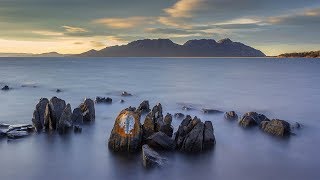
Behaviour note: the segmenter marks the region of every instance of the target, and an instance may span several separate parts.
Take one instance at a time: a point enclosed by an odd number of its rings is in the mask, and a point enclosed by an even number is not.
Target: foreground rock
[[[167,114],[164,119],[159,131],[160,131],[166,134],[167,136],[172,137],[173,133],[173,128],[171,124],[172,122],[172,115],[168,113]]]
[[[109,139],[108,144],[109,148],[116,152],[135,152],[140,150],[142,141],[142,137],[143,131],[140,122],[140,113],[136,112],[134,108],[129,108],[122,110],[116,119]]]
[[[48,114],[47,117],[45,114],[47,106],[49,102],[50,101],[46,98],[41,98],[37,105],[36,106],[35,111],[34,109],[32,121],[35,128],[38,132],[42,131],[44,127],[45,118],[48,118]]]
[[[238,115],[234,112],[236,111],[228,111],[230,112],[226,112],[224,116],[225,119],[228,120],[234,120],[238,119]]]
[[[25,131],[21,131],[15,130],[13,131],[7,132],[7,137],[10,139],[17,139],[22,138],[28,136],[29,136],[29,132]]]
[[[90,99],[88,99],[86,98],[83,103],[79,105],[79,107],[81,110],[83,114],[83,121],[90,122],[94,121],[95,119],[95,112],[94,101]]]
[[[261,122],[260,127],[264,132],[277,136],[281,136],[281,137],[285,136],[289,136],[291,133],[290,124],[287,122],[283,120],[275,119],[270,120],[272,121],[265,121]]]
[[[57,129],[60,134],[62,134],[67,133],[72,126],[72,113],[70,104],[67,104],[67,105],[63,112],[62,113],[58,123]]]
[[[142,156],[143,166],[146,168],[162,167],[164,165],[165,159],[163,158],[155,151],[147,145],[143,145],[142,148]]]
[[[155,149],[164,150],[174,150],[175,148],[175,143],[173,139],[172,139],[164,133],[162,132],[157,132],[149,137],[146,141],[149,146]]]
[[[149,101],[145,100],[139,105],[139,108],[138,106],[137,111],[140,111],[142,113],[146,113],[150,112],[150,110]]]
[[[193,120],[189,114],[182,122],[180,125],[178,130],[175,135],[176,148],[181,151],[184,152],[188,152],[195,153],[203,151],[212,148],[215,144],[216,143],[214,135],[212,123],[209,121],[204,122],[206,123],[201,122],[201,120],[196,117],[195,116]]]
[[[159,104],[153,107],[152,111],[148,113],[145,119],[143,126],[143,131],[144,139],[146,139],[153,134],[159,131],[161,126],[164,125],[163,118],[162,110],[162,106],[159,102]]]
[[[257,112],[247,112],[247,114],[246,112],[240,120],[239,123],[240,126],[245,127],[250,127],[260,125],[261,122],[264,121],[270,121],[265,115],[256,113]]]
[[[112,103],[112,99],[108,97],[107,98],[103,97],[98,97],[100,96],[96,97],[95,102],[98,104],[103,103],[107,104],[111,104]]]
[[[18,124],[14,125],[10,125],[8,128],[7,132],[13,131],[16,130],[22,131],[33,132],[34,130],[34,129],[33,125],[29,124]]]
[[[72,113],[71,119],[73,124],[76,125],[80,126],[81,125],[83,124],[83,114],[80,108],[78,107],[79,108],[75,108]]]
[[[63,112],[66,107],[66,103],[65,101],[61,99],[56,97],[52,97],[49,102],[49,111],[50,111],[49,115],[51,119],[50,120],[49,125],[49,129],[54,130],[56,129],[58,121],[59,121],[61,116]]]

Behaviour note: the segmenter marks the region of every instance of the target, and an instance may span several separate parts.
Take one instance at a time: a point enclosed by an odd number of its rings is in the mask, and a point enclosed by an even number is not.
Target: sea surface
[[[188,180],[198,179],[233,180],[268,180],[272,179],[291,180],[317,180],[320,176],[320,142],[320,59],[232,58],[0,58],[0,86],[8,85],[14,89],[7,91],[0,91],[0,123],[30,123],[35,106],[41,97],[49,98],[56,96],[63,99],[75,109],[85,97],[94,98],[98,96],[111,97],[113,101],[112,105],[96,105],[96,120],[93,124],[84,126],[81,134],[71,133],[67,135],[49,134],[41,133],[17,140],[0,139],[0,180],[19,180],[24,179],[37,180],[74,179],[78,180],[99,179],[120,179],[133,180],[137,179],[162,180],[179,179]],[[145,170],[142,165],[141,154],[124,156],[111,153],[107,147],[107,142],[116,117],[121,110],[129,106],[138,106],[142,100],[149,100],[151,106],[161,102],[165,114],[180,112],[213,122],[217,144],[212,151],[198,155],[188,155],[177,152],[161,153],[168,161],[163,168]],[[256,111],[272,118],[284,119],[291,123],[299,122],[304,125],[300,130],[294,131],[296,135],[289,138],[279,138],[263,133],[259,128],[243,129],[237,123],[224,120],[222,115],[203,115],[200,108],[210,108],[226,111],[235,110],[240,116],[248,111]],[[186,104],[195,108],[191,111],[183,111],[182,106]],[[132,93],[133,97],[120,97],[122,91]],[[181,120],[174,119],[175,132]],[[62,89],[61,93],[54,92],[57,88]],[[123,104],[118,101],[125,100]]]

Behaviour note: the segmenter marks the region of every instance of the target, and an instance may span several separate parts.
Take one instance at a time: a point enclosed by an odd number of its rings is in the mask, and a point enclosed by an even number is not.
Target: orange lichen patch
[[[134,137],[139,136],[139,134],[141,131],[140,118],[140,114],[132,111],[128,111],[124,110],[125,111],[120,112],[119,116],[116,118],[115,125],[115,129],[114,129],[116,133],[123,137]]]

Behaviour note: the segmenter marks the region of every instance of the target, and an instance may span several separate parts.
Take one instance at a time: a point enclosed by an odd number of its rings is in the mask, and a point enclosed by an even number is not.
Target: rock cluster
[[[224,116],[225,119],[228,120],[234,120],[238,119],[238,116],[235,111],[228,111],[230,112],[226,112]]]
[[[6,91],[10,90],[9,86],[7,85],[5,85],[5,86],[1,88],[1,90]]]
[[[5,128],[7,129],[0,129],[0,138],[7,137],[9,139],[17,139],[22,138],[28,136],[34,131],[34,127],[32,125],[28,124],[18,124],[14,125],[0,124],[0,126],[1,128]]]
[[[247,114],[246,112],[240,120],[239,123],[242,127],[248,127],[257,126],[263,121],[269,121],[269,120],[265,115],[256,113],[257,112],[247,112]]]
[[[80,104],[78,108],[76,108],[72,111],[70,104],[68,104],[63,100],[56,97],[51,97],[50,101],[46,98],[41,98],[36,107],[33,114],[32,122],[37,132],[46,131],[52,131],[56,130],[60,133],[65,133],[75,125],[81,125],[85,121],[94,121],[95,117],[95,113],[94,102],[90,99],[85,99],[83,103]]]
[[[142,113],[146,113],[150,112],[150,110],[149,101],[145,100],[138,106],[137,111],[138,111]]]
[[[107,104],[111,104],[112,103],[112,99],[108,97],[107,98],[103,97],[98,97],[100,96],[96,97],[95,102],[98,104],[103,103]]]

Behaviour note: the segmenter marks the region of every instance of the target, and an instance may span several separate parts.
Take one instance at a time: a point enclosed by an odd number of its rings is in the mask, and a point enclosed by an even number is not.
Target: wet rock
[[[74,127],[74,133],[81,133],[82,132],[82,128],[78,125],[77,125],[75,126]]]
[[[0,129],[0,138],[1,138],[6,136],[6,132],[5,132]]]
[[[10,125],[8,128],[7,132],[13,131],[15,130],[26,131],[31,132],[33,129],[34,128],[33,125],[27,124],[18,124],[14,125]]]
[[[13,131],[7,132],[7,137],[10,139],[17,139],[25,137],[29,135],[30,134],[26,131],[20,131],[17,130]]]
[[[67,105],[63,112],[62,113],[58,123],[57,129],[60,134],[62,134],[67,133],[72,126],[72,118],[71,120],[72,113],[70,104],[67,104]]]
[[[165,159],[163,158],[155,151],[147,145],[143,145],[142,148],[142,156],[143,166],[146,168],[162,167],[164,165]]]
[[[60,89],[56,89],[56,93],[59,93],[63,91]]]
[[[75,108],[73,111],[71,118],[73,124],[76,125],[82,125],[83,123],[83,114],[80,108]]]
[[[158,130],[166,134],[167,136],[172,137],[173,133],[173,127],[171,126],[172,120],[172,115],[168,113],[167,114],[164,119],[163,121],[163,125],[161,125],[160,130]]]
[[[287,136],[291,134],[290,124],[286,121],[277,119],[273,119],[270,121],[263,121],[260,126],[260,127],[264,132],[277,136]]]
[[[238,116],[235,111],[228,111],[230,112],[226,112],[224,116],[225,119],[228,120],[234,120],[238,119]]]
[[[5,85],[5,86],[1,88],[1,90],[6,91],[10,90],[9,86]]]
[[[155,149],[166,150],[174,150],[175,148],[175,143],[173,139],[172,139],[164,133],[162,132],[158,132],[156,133],[155,133],[148,138],[147,139],[146,141],[149,146]]]
[[[122,110],[116,119],[108,143],[109,148],[114,151],[117,152],[135,152],[140,150],[142,141],[142,137],[143,131],[140,122],[140,113],[136,112],[137,111],[133,111],[126,109]]]
[[[45,114],[46,108],[49,101],[47,98],[41,98],[36,107],[34,111],[32,120],[33,124],[36,129],[36,131],[41,132],[44,127],[44,122],[46,117]]]
[[[120,101],[120,103],[124,103],[125,102],[122,98]]]
[[[49,102],[50,107],[49,108],[50,112],[50,116],[51,120],[50,121],[50,125],[52,129],[56,129],[58,121],[59,121],[62,113],[66,107],[66,103],[65,101],[61,99],[56,97],[52,97]]]
[[[112,99],[108,97],[107,98],[103,97],[96,97],[95,102],[99,104],[100,103],[111,104],[112,103]]]
[[[121,94],[121,96],[131,96],[133,95],[125,91],[124,90]]]
[[[146,113],[150,112],[150,110],[149,101],[145,100],[139,105],[139,108],[138,106],[137,111],[140,111],[142,113]]]
[[[90,99],[85,99],[85,101],[81,104],[80,104],[79,108],[80,108],[83,114],[83,121],[90,122],[95,120],[95,112],[94,101]]]
[[[143,126],[143,131],[144,139],[148,138],[150,136],[156,132],[158,132],[159,131],[161,126],[164,125],[163,118],[162,110],[162,106],[159,102],[159,104],[153,107],[152,111],[148,113],[145,119]]]
[[[183,105],[182,110],[187,111],[194,110],[194,108],[190,106],[184,106]]]
[[[202,112],[205,114],[215,114],[224,113],[222,111],[214,109],[202,109]]]
[[[174,116],[176,119],[182,119],[186,116],[182,113],[175,113]]]
[[[164,119],[164,124],[167,125],[171,125],[172,121],[172,115],[168,113],[167,113]]]
[[[10,124],[0,123],[0,128],[9,128]]]
[[[265,115],[256,113],[257,112],[247,112],[247,114],[246,112],[240,120],[239,123],[240,126],[245,127],[250,127],[260,125],[261,122],[264,121],[269,121],[269,120]]]
[[[179,150],[183,152],[197,153],[211,148],[213,147],[215,143],[215,139],[213,129],[211,122],[207,121],[205,123],[201,122],[201,120],[196,117],[193,119],[188,115],[182,122],[179,127],[178,131],[175,133],[175,137],[176,147]]]

